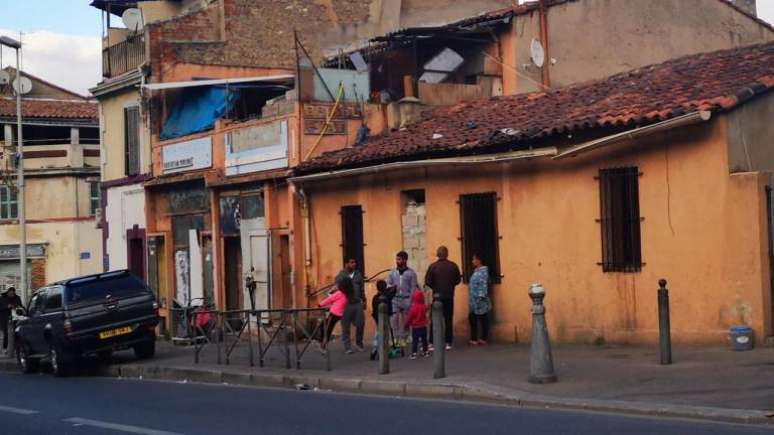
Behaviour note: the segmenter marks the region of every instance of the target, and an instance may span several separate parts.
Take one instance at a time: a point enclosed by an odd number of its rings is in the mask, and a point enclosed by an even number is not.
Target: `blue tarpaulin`
[[[232,88],[210,86],[186,88],[177,99],[164,123],[160,136],[161,140],[171,139],[207,130],[213,128],[216,120],[226,114],[232,107],[238,96],[238,91]]]

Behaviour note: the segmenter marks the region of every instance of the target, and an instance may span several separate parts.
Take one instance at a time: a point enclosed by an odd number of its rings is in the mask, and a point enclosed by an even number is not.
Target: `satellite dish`
[[[0,85],[6,85],[10,83],[10,75],[7,71],[3,70],[0,70]]]
[[[135,32],[139,31],[143,29],[143,19],[142,14],[140,10],[136,8],[129,8],[124,11],[122,15],[122,20],[127,29]]]
[[[530,53],[532,62],[538,67],[542,68],[544,64],[545,60],[545,52],[543,47],[539,40],[533,38],[531,42],[530,49]]]
[[[30,92],[32,88],[32,83],[30,79],[22,76],[21,78],[17,77],[13,82],[13,89],[18,93],[22,94],[22,95],[26,94]]]

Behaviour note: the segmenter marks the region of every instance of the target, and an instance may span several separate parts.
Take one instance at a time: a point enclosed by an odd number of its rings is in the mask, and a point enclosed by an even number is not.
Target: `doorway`
[[[774,189],[770,186],[766,186],[765,190],[766,194],[767,214],[768,251],[769,258],[770,284],[770,319],[772,331],[774,331],[774,210],[771,208],[774,207]]]
[[[292,308],[293,303],[291,283],[291,279],[290,246],[289,235],[281,235],[279,238],[280,248],[279,259],[280,263],[281,283],[281,307],[287,309]]]
[[[127,257],[128,263],[127,265],[130,272],[144,281],[146,280],[145,253],[145,230],[140,228],[136,225],[131,229],[127,230],[126,236],[127,244]]]
[[[241,241],[239,237],[224,237],[225,289],[225,304],[226,310],[238,310],[242,309],[241,292],[240,290],[241,286],[242,268]]]

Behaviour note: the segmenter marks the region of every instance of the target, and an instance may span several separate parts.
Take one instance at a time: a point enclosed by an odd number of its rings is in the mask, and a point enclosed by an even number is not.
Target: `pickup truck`
[[[104,359],[109,357],[113,351],[132,348],[137,358],[151,358],[155,352],[156,327],[159,321],[158,306],[152,292],[144,282],[127,271],[123,270],[79,277],[54,283],[34,292],[27,306],[27,311],[18,319],[14,330],[17,363],[22,372],[29,373],[36,371],[41,361],[48,360],[55,376],[63,376],[80,357],[96,354]]]

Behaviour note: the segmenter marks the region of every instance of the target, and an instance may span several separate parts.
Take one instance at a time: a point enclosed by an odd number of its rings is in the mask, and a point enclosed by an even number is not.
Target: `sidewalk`
[[[447,379],[432,379],[432,358],[390,360],[391,374],[377,375],[377,362],[368,361],[368,352],[345,355],[337,341],[331,345],[332,371],[325,371],[323,357],[311,347],[301,370],[284,368],[284,358],[279,349],[271,349],[264,368],[259,368],[257,354],[254,368],[249,367],[246,346],[237,347],[229,365],[217,365],[215,345],[211,345],[203,351],[200,364],[193,364],[194,349],[159,342],[157,356],[149,361],[133,361],[131,352],[116,354],[112,365],[100,373],[114,376],[287,387],[303,384],[323,389],[366,393],[493,401],[526,406],[544,406],[711,419],[728,421],[769,422],[769,415],[774,408],[774,349],[761,348],[748,352],[736,352],[716,347],[673,347],[674,365],[660,366],[656,347],[566,345],[554,347],[553,355],[559,382],[547,385],[530,384],[526,381],[529,369],[528,345],[492,345],[485,347],[458,346],[446,354]]]

